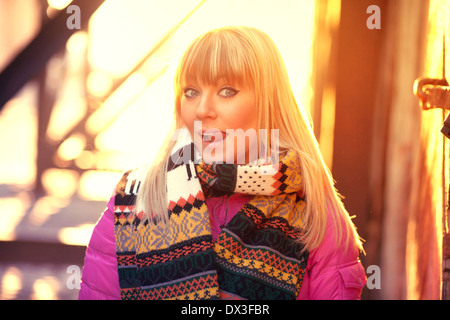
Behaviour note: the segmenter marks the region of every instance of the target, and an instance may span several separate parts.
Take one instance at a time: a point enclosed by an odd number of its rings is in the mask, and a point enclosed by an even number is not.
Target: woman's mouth
[[[218,130],[214,130],[214,131],[210,129],[211,130],[203,130],[200,134],[204,146],[210,145],[214,145],[220,143],[224,140],[226,139],[227,135],[226,133]]]

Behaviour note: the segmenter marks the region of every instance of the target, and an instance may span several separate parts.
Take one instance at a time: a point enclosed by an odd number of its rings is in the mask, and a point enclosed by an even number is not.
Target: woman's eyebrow
[[[213,81],[204,81],[204,80],[193,77],[186,77],[185,81],[182,81],[182,86],[181,86],[183,89],[190,86],[194,87],[209,86],[215,86],[219,87],[221,86],[228,85],[234,87],[243,87],[244,83],[243,82],[238,80],[239,79],[234,79],[231,77],[222,76],[220,77],[219,77]]]
[[[181,84],[181,88],[186,89],[184,88],[191,87],[198,87],[200,86],[197,81],[183,81]]]

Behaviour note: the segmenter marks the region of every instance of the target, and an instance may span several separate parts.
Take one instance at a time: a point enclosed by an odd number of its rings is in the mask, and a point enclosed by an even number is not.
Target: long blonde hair
[[[168,160],[175,142],[171,138],[175,131],[183,126],[181,118],[181,107],[182,87],[192,76],[207,83],[215,83],[219,78],[251,84],[255,91],[258,114],[258,129],[279,129],[279,146],[281,150],[295,150],[300,157],[307,206],[305,217],[305,247],[309,250],[316,248],[322,240],[327,226],[327,212],[331,209],[334,213],[333,218],[337,236],[336,243],[347,242],[352,238],[362,251],[361,242],[354,226],[335,189],[331,174],[323,160],[308,117],[304,110],[299,108],[294,97],[284,62],[277,48],[269,36],[256,28],[239,26],[216,29],[199,36],[191,43],[180,62],[174,79],[175,101],[173,124],[156,160],[148,171],[139,190],[136,202],[136,212],[143,212],[149,217],[157,218],[163,221],[167,221],[167,207],[166,176]],[[345,233],[347,239],[342,239]]]

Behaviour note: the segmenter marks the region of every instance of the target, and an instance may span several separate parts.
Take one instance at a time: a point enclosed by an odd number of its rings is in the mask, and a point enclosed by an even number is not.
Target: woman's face
[[[257,137],[256,133],[257,123],[257,109],[254,89],[246,86],[220,80],[215,84],[207,84],[200,81],[190,82],[183,86],[183,94],[181,100],[181,114],[183,122],[188,129],[194,141],[195,146],[202,154],[203,160],[208,163],[219,162],[242,164],[255,160],[254,150],[257,145]]]

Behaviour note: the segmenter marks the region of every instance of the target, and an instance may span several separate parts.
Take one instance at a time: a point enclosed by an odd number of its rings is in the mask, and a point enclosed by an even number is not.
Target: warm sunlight
[[[73,0],[47,0],[49,6],[55,9],[60,10],[64,8],[69,5],[72,1]]]
[[[0,213],[0,217],[3,221],[0,225],[0,239],[3,241],[11,241],[16,239],[16,235],[15,230],[26,214],[28,208],[31,204],[32,200],[27,192],[23,192],[14,197],[0,197],[0,208],[2,208]]]
[[[94,226],[93,224],[84,224],[79,226],[63,228],[58,232],[58,239],[61,243],[69,245],[86,246],[88,245]]]
[[[54,300],[57,298],[57,294],[56,294],[59,289],[60,283],[55,277],[51,276],[46,276],[35,281],[33,285],[33,290],[32,294],[31,299],[36,300]]]
[[[2,108],[0,116],[0,136],[14,139],[0,139],[0,148],[5,151],[0,159],[0,199],[2,223],[0,227],[0,241],[13,241],[19,233],[29,241],[54,240],[67,245],[86,246],[94,225],[111,195],[123,171],[151,163],[164,139],[171,123],[174,106],[173,77],[181,55],[189,43],[200,34],[214,28],[230,25],[249,25],[262,29],[272,38],[279,48],[286,64],[295,96],[300,104],[310,107],[313,91],[310,83],[315,10],[314,1],[281,0],[277,1],[243,0],[173,0],[169,1],[139,0],[121,1],[105,0],[90,18],[87,28],[73,33],[60,52],[56,53],[46,62],[45,77],[39,81],[31,81]],[[51,19],[68,5],[73,4],[71,0],[47,0],[43,12],[37,4],[33,12],[35,20],[27,32],[34,35],[39,34],[39,24],[42,18]],[[27,288],[32,299],[54,299],[61,285],[51,276],[41,276]],[[14,299],[22,288],[24,275],[12,267],[1,275],[1,298]],[[0,58],[4,60],[19,53],[19,49],[5,56],[0,51]],[[23,26],[13,36],[28,25],[22,20],[18,19]],[[6,42],[0,42],[0,49],[7,47]],[[19,5],[8,5],[20,11]],[[93,205],[92,212],[84,208]],[[26,46],[24,41],[19,48]]]
[[[294,91],[300,102],[309,107],[312,92],[310,83],[312,38],[314,23],[314,1],[295,1],[263,2],[254,0],[222,2],[217,0],[203,1],[192,0],[176,1],[160,1],[135,0],[126,2],[106,1],[91,17],[88,30],[74,33],[67,42],[64,56],[57,55],[50,60],[47,66],[48,87],[56,93],[46,132],[46,143],[55,148],[55,152],[51,157],[54,167],[45,169],[41,177],[43,186],[48,195],[35,203],[27,220],[38,226],[60,211],[71,197],[77,196],[85,200],[105,201],[109,198],[121,171],[151,162],[163,140],[170,124],[173,111],[173,75],[181,53],[194,37],[215,27],[244,24],[260,28],[271,36],[281,51],[288,69]],[[29,87],[4,107],[0,120],[0,134],[7,137],[19,126],[22,133],[14,140],[3,139],[0,148],[8,151],[1,159],[0,183],[27,183],[31,186],[37,169],[34,165],[37,127],[37,87]],[[19,198],[0,198],[8,210],[3,212],[7,222],[0,227],[2,239],[14,238],[14,230],[31,203]],[[47,0],[53,10],[60,10],[72,2],[67,0]],[[65,243],[70,235],[83,229],[73,227],[61,233]],[[72,131],[86,118],[85,126]],[[130,73],[143,60],[144,64]]]
[[[3,275],[0,282],[0,300],[10,300],[15,299],[18,293],[21,289],[23,285],[22,280],[22,272],[15,267],[9,267]]]

